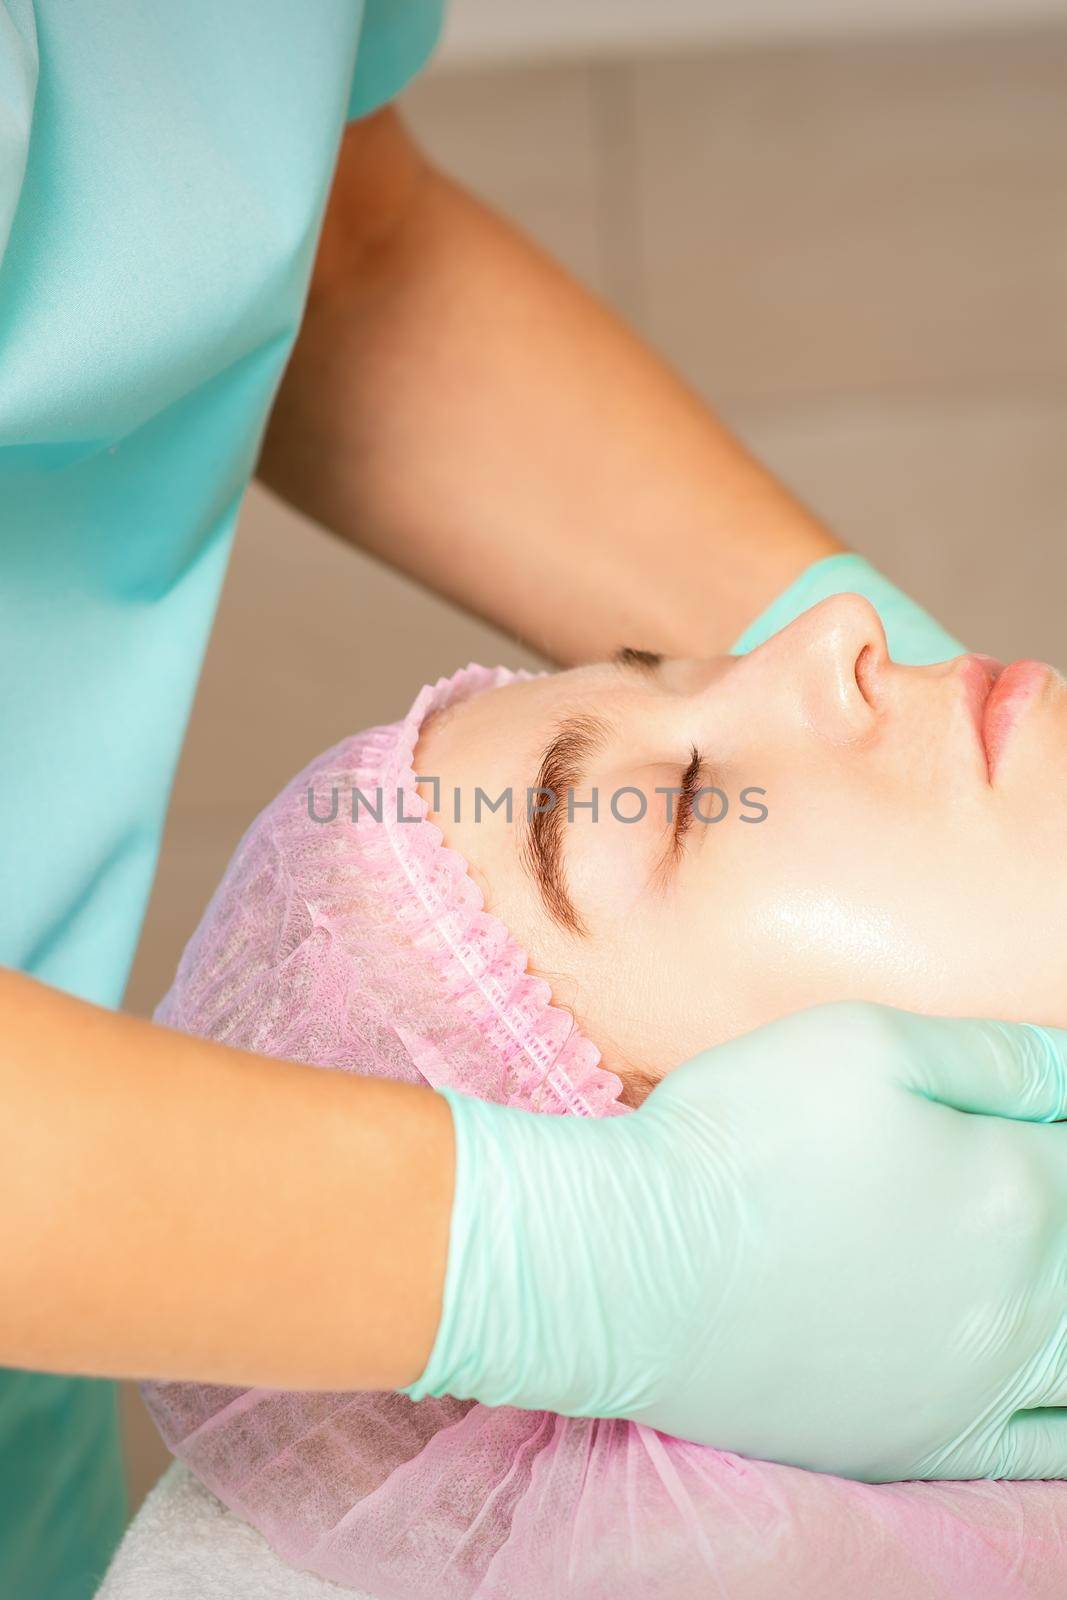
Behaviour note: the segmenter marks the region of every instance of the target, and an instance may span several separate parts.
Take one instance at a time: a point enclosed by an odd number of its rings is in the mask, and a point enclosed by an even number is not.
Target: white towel
[[[180,1463],[174,1462],[161,1478],[130,1525],[97,1594],[97,1600],[247,1600],[374,1600],[368,1596],[287,1566],[271,1549],[262,1536],[229,1511]]]

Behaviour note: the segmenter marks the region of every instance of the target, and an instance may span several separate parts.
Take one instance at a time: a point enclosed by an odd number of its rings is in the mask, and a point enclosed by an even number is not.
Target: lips
[[[969,654],[962,659],[961,667],[969,709],[972,717],[978,742],[985,752],[984,720],[986,708],[994,688],[1000,677],[1006,670],[1004,663],[990,656],[978,654]]]
[[[1032,659],[1022,659],[1007,665],[990,656],[972,654],[962,658],[961,673],[978,743],[985,759],[987,781],[992,783],[997,766],[1012,732],[1027,708],[1056,674],[1047,663]]]
[[[980,737],[987,759],[989,778],[991,783],[999,761],[1011,734],[1027,708],[1037,696],[1052,675],[1053,670],[1046,662],[1030,659],[1020,659],[1003,668],[993,676],[982,710]]]

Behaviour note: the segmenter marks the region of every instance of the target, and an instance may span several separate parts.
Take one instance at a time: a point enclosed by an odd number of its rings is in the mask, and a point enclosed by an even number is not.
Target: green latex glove
[[[625,1417],[723,1449],[874,1481],[908,1478],[1067,1477],[1067,1412],[1043,1409],[1067,1404],[1067,1127],[1034,1125],[1067,1117],[1067,1033],[993,1022],[920,1017],[887,1007],[848,1002],[802,1011],[716,1048],[678,1068],[631,1114],[602,1120],[537,1116],[447,1092],[457,1137],[457,1181],[442,1319],[426,1373],[407,1390],[583,1415]]]

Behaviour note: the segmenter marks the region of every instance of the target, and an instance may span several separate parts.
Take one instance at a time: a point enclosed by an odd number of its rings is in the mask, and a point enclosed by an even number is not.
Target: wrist
[[[540,1115],[470,1098],[447,1089],[440,1091],[452,1110],[455,1146],[455,1185],[441,1319],[425,1370],[405,1391],[413,1400],[438,1395],[580,1415],[606,1415],[618,1409],[605,1374],[628,1293],[624,1263],[637,1241],[637,1224],[619,1176],[620,1135],[631,1117],[600,1119]]]

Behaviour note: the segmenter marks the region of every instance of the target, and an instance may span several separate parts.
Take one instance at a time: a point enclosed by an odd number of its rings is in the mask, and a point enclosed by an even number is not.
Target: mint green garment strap
[[[730,654],[744,654],[765,641],[811,607],[834,594],[853,592],[868,598],[878,612],[885,628],[891,657],[907,665],[925,665],[964,653],[967,647],[954,638],[942,625],[861,555],[849,551],[822,558],[807,568],[745,629],[731,648]]]

